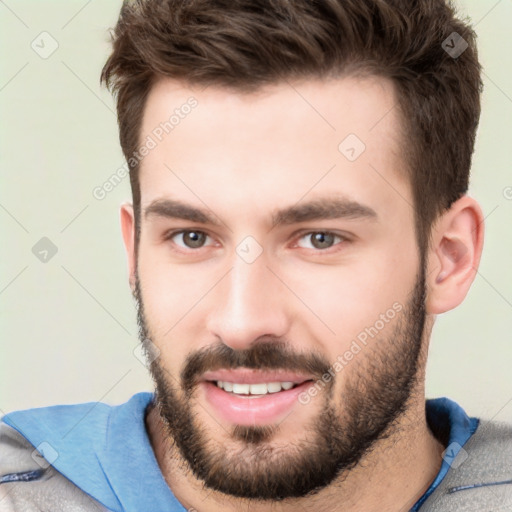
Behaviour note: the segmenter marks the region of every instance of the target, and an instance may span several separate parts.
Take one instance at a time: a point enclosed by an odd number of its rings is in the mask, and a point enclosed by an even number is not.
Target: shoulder
[[[465,465],[470,470],[483,477],[492,473],[496,478],[500,475],[504,476],[508,476],[508,479],[512,479],[512,474],[510,470],[512,469],[512,422],[505,422],[480,419],[478,427],[475,432],[464,446],[465,455],[466,460],[462,462],[459,467],[461,470]]]
[[[0,420],[0,512],[58,510],[64,512],[104,512],[106,509],[53,468],[29,442],[17,431]]]
[[[153,399],[153,393],[141,392],[134,395],[125,403],[114,405],[98,402],[58,405],[13,411],[0,418],[0,512],[6,512],[10,510],[75,512],[109,510],[119,512],[124,509],[117,493],[126,491],[126,465],[118,465],[119,456],[129,443],[133,454],[147,443],[144,421],[145,408]],[[112,478],[116,479],[117,491],[112,485]],[[141,471],[136,464],[135,470]],[[8,508],[10,502],[15,503]]]
[[[450,468],[446,476],[421,508],[421,512],[433,512],[450,510],[465,511],[482,510],[505,511],[512,510],[512,423],[481,419],[475,432],[459,451],[456,457],[451,460],[445,456],[445,461],[450,463]]]

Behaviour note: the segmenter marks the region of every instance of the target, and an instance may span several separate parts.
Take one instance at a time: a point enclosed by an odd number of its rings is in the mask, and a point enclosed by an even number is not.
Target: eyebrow
[[[348,199],[332,198],[321,198],[306,202],[296,204],[273,212],[271,224],[272,228],[282,225],[289,225],[302,222],[329,219],[370,220],[376,221],[378,217],[377,213],[370,207]],[[154,216],[181,219],[204,224],[211,224],[219,227],[224,224],[209,210],[195,207],[174,199],[160,199],[152,202],[144,211],[144,218]]]

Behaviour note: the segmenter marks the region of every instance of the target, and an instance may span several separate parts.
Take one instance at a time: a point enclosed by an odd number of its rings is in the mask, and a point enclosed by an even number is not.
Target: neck
[[[400,419],[388,437],[377,442],[370,453],[365,456],[355,468],[343,474],[329,486],[312,496],[275,502],[264,502],[235,498],[203,487],[202,482],[194,477],[167,434],[157,408],[152,406],[146,417],[146,426],[153,449],[163,475],[173,493],[185,508],[199,512],[227,512],[245,510],[253,512],[311,510],[354,512],[364,510],[368,512],[385,512],[408,511],[429,487],[440,469],[444,447],[433,435],[426,422],[424,397],[414,403]]]

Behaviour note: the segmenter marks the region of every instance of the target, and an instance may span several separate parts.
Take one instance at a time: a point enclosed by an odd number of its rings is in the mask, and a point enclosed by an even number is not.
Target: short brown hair
[[[469,24],[457,18],[450,0],[133,0],[124,2],[112,38],[113,50],[102,70],[101,79],[116,97],[121,146],[127,161],[138,148],[145,101],[154,81],[163,76],[183,80],[191,84],[215,85],[241,92],[250,92],[263,86],[291,79],[321,78],[362,72],[391,79],[395,86],[403,125],[402,150],[412,187],[415,204],[416,232],[421,251],[426,248],[432,222],[467,190],[476,131],[480,115],[481,71],[477,56],[476,36]],[[129,168],[138,237],[140,226],[140,205],[139,164]],[[455,41],[467,47],[459,56],[445,50],[455,47]]]

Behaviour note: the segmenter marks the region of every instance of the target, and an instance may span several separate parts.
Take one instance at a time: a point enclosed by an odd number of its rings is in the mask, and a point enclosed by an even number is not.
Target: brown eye
[[[174,240],[176,244],[182,247],[191,249],[195,249],[200,248],[204,245],[206,240],[208,237],[204,232],[191,230],[185,230],[174,234],[170,238]]]

